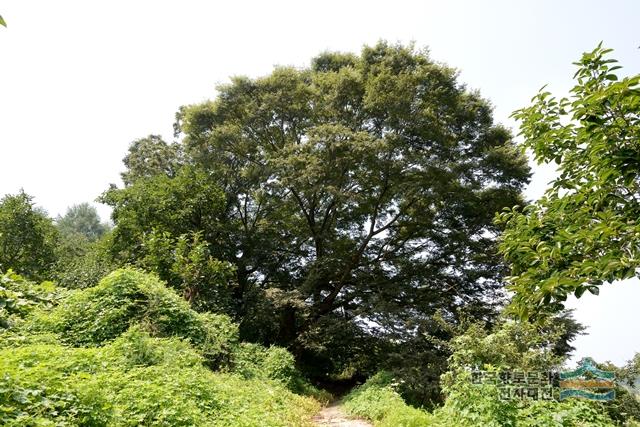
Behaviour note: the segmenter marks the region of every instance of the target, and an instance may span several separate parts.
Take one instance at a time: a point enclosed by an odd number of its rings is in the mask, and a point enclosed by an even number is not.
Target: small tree
[[[507,227],[502,237],[501,250],[512,269],[511,288],[514,292],[513,311],[524,318],[543,311],[560,309],[568,294],[573,292],[578,298],[587,290],[597,295],[601,283],[637,276],[640,265],[640,122],[640,74],[619,80],[614,71],[620,68],[614,59],[607,59],[605,55],[612,50],[599,47],[581,57],[575,77],[577,84],[571,91],[571,98],[556,99],[546,90],[533,97],[533,105],[515,112],[513,116],[521,122],[521,133],[524,137],[524,147],[531,149],[538,162],[555,161],[559,166],[559,176],[541,199],[523,209],[518,207],[507,210],[497,219]]]
[[[146,236],[144,242],[145,253],[144,258],[138,263],[143,267],[157,272],[171,286],[177,289],[188,302],[196,309],[220,312],[233,312],[232,305],[232,278],[234,271],[233,266],[227,262],[217,260],[211,256],[208,244],[202,240],[201,233],[184,234],[175,239],[167,232],[153,231]]]
[[[51,219],[41,210],[35,208],[32,202],[32,197],[21,191],[15,195],[7,195],[0,200],[0,270],[4,271],[11,269],[22,275],[38,280],[48,277],[49,271],[55,260],[55,246],[57,238],[57,232]]]

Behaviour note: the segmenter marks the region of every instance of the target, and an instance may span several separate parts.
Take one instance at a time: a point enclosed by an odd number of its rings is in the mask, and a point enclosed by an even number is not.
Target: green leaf
[[[629,118],[636,117],[640,101],[634,85],[640,81],[640,75],[630,76],[619,82],[613,71],[620,68],[615,60],[605,57],[611,50],[599,46],[591,52],[584,53],[577,65],[576,84],[571,90],[571,98],[561,98],[557,106],[551,93],[543,90],[533,99],[532,105],[521,109],[514,116],[520,123],[521,134],[524,138],[523,148],[532,150],[537,162],[558,163],[560,174],[542,198],[522,210],[521,217],[506,222],[500,249],[507,262],[511,263],[511,283],[516,292],[516,311],[525,309],[526,303],[543,313],[559,300],[557,293],[573,291],[578,299],[587,291],[597,296],[599,292],[598,284],[604,281],[633,277],[640,266],[640,260],[631,257],[622,261],[620,254],[637,245],[637,213],[640,209],[640,193],[636,181],[636,168],[631,167],[637,156],[628,146],[628,136],[640,133],[640,123]],[[513,248],[523,248],[527,245],[536,251],[536,260]],[[560,122],[558,112],[561,107],[572,120],[569,124]],[[541,293],[532,283],[541,281],[545,284]],[[562,242],[551,249],[550,242]],[[549,299],[545,292],[552,292],[554,297]],[[546,284],[552,278],[557,285]]]
[[[5,27],[7,26],[6,23],[2,17],[1,15],[0,17],[0,25],[4,26]]]

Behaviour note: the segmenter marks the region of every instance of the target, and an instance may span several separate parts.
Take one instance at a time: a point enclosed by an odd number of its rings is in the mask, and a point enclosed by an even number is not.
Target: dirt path
[[[320,411],[313,419],[318,427],[372,427],[372,424],[364,420],[348,418],[346,414],[341,407],[340,402],[334,402]]]

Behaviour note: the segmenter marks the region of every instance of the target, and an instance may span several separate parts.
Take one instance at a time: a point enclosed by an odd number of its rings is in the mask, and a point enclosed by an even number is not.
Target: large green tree
[[[32,197],[21,191],[17,194],[4,196],[0,201],[0,271],[6,271],[11,269],[20,274],[38,280],[49,277],[51,268],[55,260],[55,247],[58,235],[51,219],[41,210],[35,207],[32,201]]]
[[[502,238],[501,250],[512,267],[511,289],[515,292],[513,311],[521,317],[531,317],[545,311],[561,309],[567,295],[573,293],[579,297],[587,290],[597,295],[601,283],[637,276],[640,265],[640,100],[640,74],[619,79],[614,71],[619,68],[614,59],[606,58],[610,50],[599,46],[593,51],[582,55],[575,77],[577,82],[569,98],[556,99],[545,89],[533,98],[533,104],[514,113],[515,118],[521,121],[521,132],[524,137],[523,146],[531,150],[539,162],[557,162],[559,175],[541,199],[523,209],[517,207],[506,211],[498,219],[507,226]]]
[[[499,230],[491,221],[495,212],[519,202],[521,187],[530,177],[525,158],[514,147],[508,130],[494,124],[490,104],[458,82],[455,70],[431,61],[427,53],[410,47],[383,43],[363,49],[360,55],[325,53],[314,59],[310,68],[280,67],[264,78],[237,77],[219,88],[216,100],[181,108],[176,126],[187,170],[199,177],[189,191],[170,192],[182,178],[163,171],[156,177],[133,180],[122,189],[111,188],[103,198],[114,207],[116,234],[129,247],[141,246],[144,234],[155,228],[178,235],[196,229],[209,244],[212,255],[236,265],[235,298],[244,336],[261,342],[285,344],[297,350],[333,344],[333,355],[352,344],[321,339],[325,335],[353,330],[353,324],[370,332],[411,334],[438,309],[453,317],[462,310],[474,316],[490,316],[500,294],[503,266],[495,248],[495,237]],[[204,201],[216,190],[222,195],[221,203]]]

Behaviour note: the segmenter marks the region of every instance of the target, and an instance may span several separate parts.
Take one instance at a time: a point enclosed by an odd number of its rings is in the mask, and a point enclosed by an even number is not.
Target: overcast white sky
[[[551,90],[562,95],[571,87],[574,60],[601,41],[615,49],[615,57],[621,61],[624,73],[640,73],[640,3],[632,1],[398,1],[225,1],[137,1],[0,0],[0,11],[9,28],[0,28],[0,196],[23,188],[53,216],[63,213],[68,205],[96,199],[111,183],[120,183],[121,160],[132,140],[154,133],[171,140],[174,114],[180,105],[198,102],[215,96],[214,86],[232,75],[264,76],[276,65],[307,66],[311,57],[324,50],[359,51],[363,44],[372,44],[380,39],[405,42],[415,41],[418,47],[429,46],[433,58],[460,69],[461,80],[493,102],[496,120],[515,128],[508,116],[514,109],[524,106],[542,85],[548,83]],[[590,335],[578,339],[576,357],[588,356],[621,364],[640,349],[640,331],[637,313],[640,291],[638,281],[604,286],[599,297],[585,295],[575,306],[577,319],[590,327]],[[552,176],[551,168],[535,167],[535,177],[526,195],[537,199]],[[98,206],[105,220],[110,213],[106,207]]]

